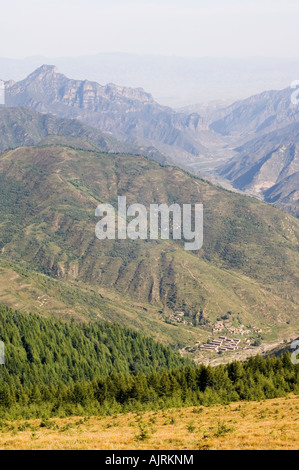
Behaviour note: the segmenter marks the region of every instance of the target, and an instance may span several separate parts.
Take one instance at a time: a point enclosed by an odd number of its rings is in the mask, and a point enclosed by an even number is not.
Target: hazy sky
[[[257,56],[280,57],[299,57],[298,23],[299,19],[299,0],[97,0],[1,0],[0,27],[0,57],[21,58],[34,55],[41,55],[50,57],[90,55],[102,52],[127,52],[141,54],[156,54],[195,57],[209,56],[218,57],[236,57]]]

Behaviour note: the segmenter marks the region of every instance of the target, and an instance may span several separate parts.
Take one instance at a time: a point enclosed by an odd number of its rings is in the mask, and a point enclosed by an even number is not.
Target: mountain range
[[[143,90],[69,79],[52,66],[42,66],[21,82],[6,81],[6,106],[0,108],[0,209],[1,218],[0,302],[18,310],[66,319],[73,318],[82,321],[103,319],[139,329],[158,340],[182,348],[208,339],[220,321],[228,321],[233,329],[247,329],[249,337],[264,344],[289,338],[298,324],[299,307],[298,288],[298,250],[299,220],[270,205],[276,205],[298,217],[298,110],[290,101],[290,89],[262,94],[229,106],[216,106],[202,117],[196,112],[179,112],[158,104]],[[204,246],[199,252],[185,252],[182,241],[172,240],[99,240],[95,238],[95,207],[101,202],[116,205],[118,195],[126,195],[128,204],[137,202],[148,206],[152,203],[204,203]],[[220,182],[228,182],[235,189],[265,200],[268,204],[237,192],[227,191],[185,171],[196,173],[203,167]]]
[[[223,184],[227,182],[235,188],[262,199],[298,216],[298,174],[296,144],[299,115],[297,106],[291,102],[292,88],[276,91],[267,91],[228,106],[190,107],[183,112],[178,112],[155,102],[151,95],[140,88],[135,89],[109,84],[105,86],[89,81],[72,80],[59,73],[56,67],[44,65],[20,82],[6,81],[6,105],[13,107],[28,107],[38,112],[53,115],[40,118],[39,128],[43,127],[42,136],[53,143],[53,135],[63,136],[67,134],[68,140],[64,142],[69,145],[71,139],[76,140],[76,136],[83,137],[104,150],[143,154],[151,157],[160,162],[174,164]],[[18,145],[38,143],[21,137]],[[58,118],[73,120],[62,123]],[[203,112],[203,118],[196,110]],[[7,135],[7,127],[2,135]],[[8,142],[3,148],[8,148]]]
[[[63,135],[68,137],[66,144],[73,138],[74,146],[78,145],[78,137],[83,137],[105,151],[122,151],[150,156],[160,162],[174,164],[193,172],[231,186],[248,194],[261,198],[298,216],[298,175],[296,143],[299,115],[297,106],[291,103],[292,88],[276,91],[267,91],[227,106],[217,104],[206,107],[191,107],[179,112],[156,103],[150,94],[139,88],[134,89],[110,84],[103,86],[95,82],[72,80],[59,73],[56,67],[44,65],[20,82],[6,81],[6,106],[30,108],[40,113],[53,115],[46,117],[39,116],[39,129],[43,128],[41,137],[36,131],[28,132],[24,129],[27,139],[21,135],[16,145],[36,144],[39,137],[46,138],[48,142],[55,142],[53,135],[60,135],[59,144]],[[2,144],[2,149],[15,146],[13,142]],[[27,136],[38,135],[35,140]],[[6,125],[4,135],[9,135]],[[23,119],[27,127],[28,119]]]
[[[217,110],[214,114],[212,123],[210,127],[217,132],[224,135],[238,136],[238,138],[249,140],[251,135],[258,137],[267,133],[277,130],[295,122],[299,123],[299,109],[298,105],[292,103],[291,97],[294,90],[289,87],[282,90],[278,90],[266,91],[260,94],[252,96],[244,100],[235,103],[223,109]]]
[[[22,80],[34,70],[44,64],[54,63],[63,74],[83,80],[87,79],[100,83],[116,83],[135,88],[140,86],[149,91],[159,103],[176,109],[192,105],[206,103],[217,100],[228,100],[232,103],[268,89],[282,89],[288,87],[292,81],[299,77],[299,59],[286,59],[259,57],[233,58],[218,58],[206,57],[198,58],[156,55],[140,55],[124,53],[102,53],[97,55],[74,57],[48,57],[36,56],[19,59],[0,58],[0,77],[4,80]]]
[[[60,119],[50,114],[42,114],[30,108],[20,107],[11,108],[5,107],[0,107],[0,152],[21,146],[32,145],[44,145],[63,144],[89,150],[100,150],[108,152],[121,152],[146,155],[162,163],[171,161],[153,147],[142,147],[132,144],[117,141],[113,136],[106,134],[79,121],[74,119]]]
[[[45,65],[36,70],[25,79],[20,82],[6,82],[6,106],[11,107],[28,107],[43,113],[50,113],[62,118],[68,118],[77,119],[104,132],[109,133],[119,140],[140,146],[154,147],[160,152],[171,157],[175,163],[184,160],[185,164],[196,161],[202,156],[211,157],[210,152],[201,142],[201,133],[209,132],[207,123],[196,113],[190,114],[178,113],[170,108],[162,106],[155,102],[151,95],[140,88],[133,89],[110,84],[103,86],[95,82],[75,80],[70,79],[59,73],[56,67]]]

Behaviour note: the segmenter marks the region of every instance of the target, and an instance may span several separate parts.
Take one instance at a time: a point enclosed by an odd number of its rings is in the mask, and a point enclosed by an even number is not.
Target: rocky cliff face
[[[196,113],[189,114],[177,113],[170,108],[160,105],[153,100],[152,96],[140,88],[133,89],[110,84],[103,86],[95,82],[72,80],[59,73],[56,67],[43,65],[21,82],[6,82],[6,100],[8,106],[27,106],[43,113],[51,113],[64,118],[75,118],[101,130],[110,133],[118,139],[127,142],[131,142],[144,146],[153,146],[162,152],[169,155],[179,162],[183,159],[193,161],[202,155],[209,155],[208,150],[200,143],[202,131],[207,131],[208,127],[202,118]]]
[[[299,171],[284,178],[264,192],[264,200],[275,205],[299,218]]]
[[[234,187],[251,195],[257,196],[284,209],[298,217],[299,211],[299,199],[298,195],[299,187],[299,106],[293,103],[291,97],[295,90],[291,88],[275,91],[268,91],[233,104],[225,109],[217,110],[214,115],[214,120],[210,127],[216,132],[237,144],[236,154],[232,159],[221,164],[216,170],[217,174],[231,182]]]
[[[236,149],[239,154],[217,170],[220,175],[231,181],[234,187],[253,195],[262,198],[268,202],[273,203],[297,216],[299,215],[299,124],[295,123],[256,139],[255,139]]]
[[[223,135],[238,135],[248,140],[254,136],[259,136],[284,127],[295,122],[299,123],[299,106],[292,103],[291,98],[293,91],[290,87],[283,90],[271,91],[267,91],[244,100],[237,102],[226,108],[216,112],[214,116],[214,121],[211,125],[211,129]]]

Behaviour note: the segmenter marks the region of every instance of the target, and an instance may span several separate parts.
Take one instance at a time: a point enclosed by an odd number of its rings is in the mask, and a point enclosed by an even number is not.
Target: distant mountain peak
[[[31,78],[39,76],[44,76],[50,74],[56,75],[60,73],[59,72],[58,68],[54,65],[49,65],[45,64],[40,67],[36,69],[33,73],[28,76],[31,77]]]

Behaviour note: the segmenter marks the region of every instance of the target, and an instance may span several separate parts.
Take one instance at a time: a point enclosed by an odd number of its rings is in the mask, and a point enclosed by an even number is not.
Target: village
[[[263,329],[253,326],[246,327],[242,323],[235,327],[227,314],[223,319],[218,319],[214,322],[207,321],[206,325],[213,335],[218,334],[225,331],[231,335],[241,336],[244,338],[233,338],[226,336],[223,334],[215,338],[211,338],[201,345],[201,341],[197,341],[193,346],[188,346],[183,349],[187,352],[192,353],[199,351],[206,352],[223,353],[233,351],[240,349],[245,350],[252,350],[256,345],[257,338],[256,336],[261,334]],[[190,317],[186,318],[185,313],[180,311],[176,311],[168,318],[177,323],[194,326],[194,322],[190,321]]]
[[[244,325],[241,324],[238,328],[233,326],[231,321],[229,320],[221,320],[223,321],[218,321],[214,324],[212,329],[213,333],[217,333],[223,331],[224,329],[231,333],[232,334],[237,334],[241,335],[241,336],[250,334],[252,329],[256,333],[261,333],[262,329],[256,327],[252,327],[251,329],[246,329]]]
[[[229,338],[225,336],[220,336],[216,339],[210,339],[205,343],[201,344],[199,340],[192,346],[188,346],[184,348],[186,352],[193,353],[198,351],[207,352],[222,353],[235,351],[239,349],[246,350],[252,350],[255,346],[255,338],[245,338],[241,340],[240,338]]]
[[[237,349],[239,344],[241,340],[239,339],[233,339],[227,338],[224,336],[219,336],[219,340],[214,340],[210,341],[207,343],[200,346],[200,350],[211,351],[219,352],[220,351],[224,352],[225,351],[233,351]]]

